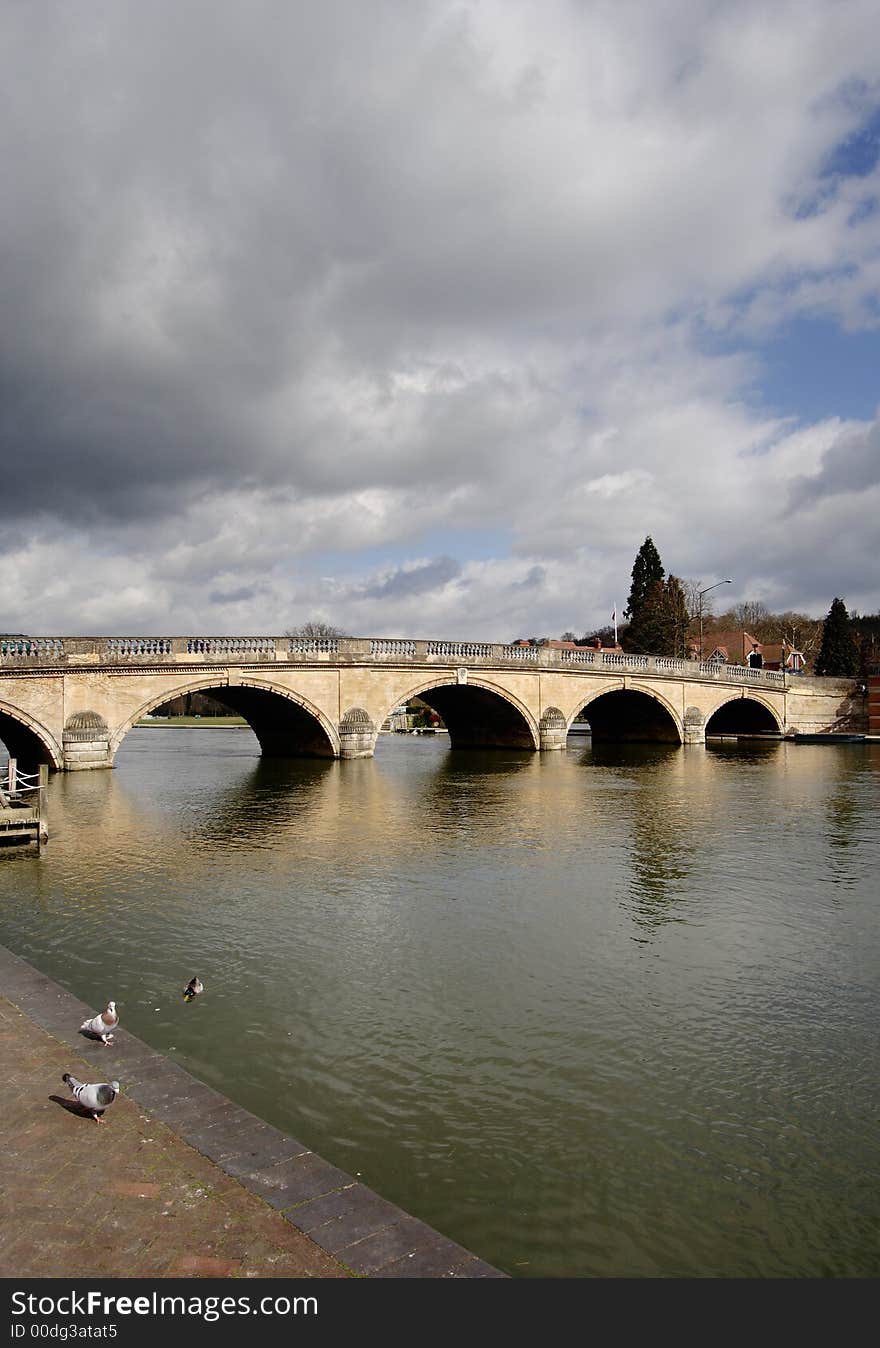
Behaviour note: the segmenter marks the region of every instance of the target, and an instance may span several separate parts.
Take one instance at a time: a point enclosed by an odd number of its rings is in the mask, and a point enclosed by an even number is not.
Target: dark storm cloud
[[[249,601],[257,596],[258,588],[250,586],[246,586],[229,592],[213,591],[209,594],[209,603],[217,605],[239,603]]]
[[[397,598],[428,593],[444,585],[460,576],[462,569],[458,562],[448,557],[441,557],[431,561],[408,568],[401,568],[379,582],[364,586],[362,593],[365,598],[374,599]]]
[[[816,503],[824,498],[845,494],[862,493],[880,484],[880,423],[875,423],[869,427],[849,430],[839,435],[822,457],[819,471],[812,475],[799,478],[792,483],[789,506],[793,510]]]
[[[433,82],[454,135],[463,134],[467,112],[491,111],[466,22],[425,5],[233,5],[120,4],[69,12],[58,6],[45,28],[29,6],[6,12],[1,148],[7,169],[0,263],[5,329],[0,341],[0,453],[10,466],[3,488],[12,512],[48,511],[78,525],[179,512],[201,494],[241,486],[288,487],[306,494],[486,478],[520,426],[532,421],[518,379],[486,371],[401,388],[388,373],[450,325],[459,332],[530,312],[536,298],[534,266],[506,263],[486,250],[494,189],[476,150],[464,226],[451,241],[441,222],[463,163],[429,153],[437,134],[449,135],[428,95]],[[406,54],[423,70],[428,89],[407,76],[390,85],[379,76]]]
[[[540,589],[546,582],[546,568],[541,565],[534,565],[529,570],[525,577],[520,581],[516,582],[517,588],[524,589]]]
[[[207,484],[237,472],[241,446],[213,410],[201,407],[177,374],[154,380],[116,369],[110,360],[102,371],[76,378],[61,368],[52,372],[36,369],[20,379],[4,380],[0,395],[0,457],[4,464],[4,493],[8,507],[23,514],[54,513],[78,524],[160,515],[172,505],[176,512],[192,501]]]
[[[0,144],[5,170],[0,283],[5,300],[0,350],[0,453],[10,468],[4,486],[7,503],[16,512],[41,507],[75,520],[176,508],[178,492],[253,482],[304,482],[321,489],[325,463],[312,470],[303,449],[313,428],[297,394],[321,358],[326,337],[315,308],[334,268],[358,257],[358,180],[348,181],[337,147],[355,110],[323,102],[323,84],[345,88],[346,64],[334,35],[341,30],[370,53],[370,25],[348,6],[230,5],[123,4],[71,10],[49,7],[7,7],[3,19],[3,110]],[[265,420],[265,400],[283,389],[288,397],[276,420]],[[364,214],[360,242],[369,241],[369,220]]]

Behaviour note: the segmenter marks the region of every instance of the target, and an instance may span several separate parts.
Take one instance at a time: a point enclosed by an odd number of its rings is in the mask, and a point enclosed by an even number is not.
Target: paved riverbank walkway
[[[295,1141],[233,1103],[121,1029],[109,1049],[78,1034],[79,1024],[94,1010],[0,946],[0,1066],[3,1089],[0,1128],[0,1276],[7,1278],[144,1278],[490,1277],[506,1276],[388,1202]],[[99,1124],[78,1112],[61,1077],[67,1071],[85,1081],[119,1080],[123,1091]]]

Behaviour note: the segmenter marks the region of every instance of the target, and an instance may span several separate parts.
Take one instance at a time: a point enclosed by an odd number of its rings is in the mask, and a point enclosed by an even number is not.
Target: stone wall
[[[799,733],[866,733],[868,729],[868,705],[866,684],[860,679],[801,676],[790,681],[787,702],[787,731]]]
[[[872,674],[867,678],[868,692],[868,733],[880,736],[880,674]]]

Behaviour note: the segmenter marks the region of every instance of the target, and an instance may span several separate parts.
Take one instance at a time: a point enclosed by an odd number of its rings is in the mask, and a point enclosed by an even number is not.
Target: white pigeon
[[[104,1122],[102,1116],[105,1110],[117,1098],[121,1084],[117,1081],[106,1083],[83,1083],[71,1074],[65,1073],[62,1077],[79,1105],[98,1123]]]
[[[107,1046],[113,1038],[112,1032],[118,1024],[118,1017],[115,1001],[111,1000],[104,1011],[83,1022],[80,1031],[99,1039]]]

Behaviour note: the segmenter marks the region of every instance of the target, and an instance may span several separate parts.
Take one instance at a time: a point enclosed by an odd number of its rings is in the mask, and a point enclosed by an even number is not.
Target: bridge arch
[[[683,726],[678,712],[668,699],[656,690],[648,686],[621,681],[616,687],[606,688],[577,703],[568,721],[569,727],[579,711],[585,712],[594,741],[623,740],[674,743],[681,744],[684,740]]]
[[[761,734],[784,734],[784,725],[771,701],[750,689],[746,695],[732,695],[723,699],[706,717],[704,733],[708,736],[728,733]]]
[[[461,681],[454,671],[421,682],[407,689],[385,712],[386,717],[397,707],[417,696],[440,715],[449,730],[451,748],[522,748],[536,751],[540,746],[540,732],[535,718],[523,702],[508,690],[485,678],[468,671],[466,680]]]
[[[114,757],[122,741],[135,722],[174,698],[193,692],[211,693],[247,722],[257,738],[263,757],[340,757],[340,740],[337,730],[323,713],[305,698],[286,688],[270,683],[244,679],[235,683],[204,677],[183,682],[142,703],[114,732],[110,741],[111,756]]]
[[[0,702],[0,739],[6,746],[10,757],[17,759],[21,767],[28,770],[40,764],[46,764],[56,772],[63,769],[63,751],[56,739],[44,726],[22,709]]]

